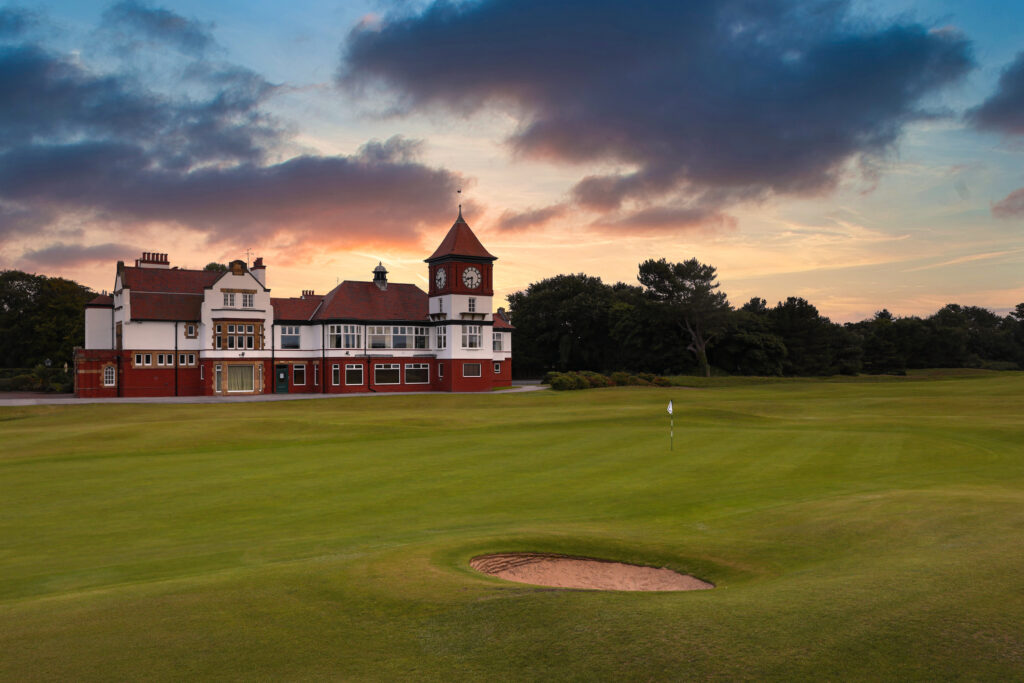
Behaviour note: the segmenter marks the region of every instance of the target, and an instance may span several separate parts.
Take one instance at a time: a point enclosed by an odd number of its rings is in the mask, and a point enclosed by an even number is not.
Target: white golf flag
[[[673,404],[671,399],[668,404],[667,411],[669,415],[673,415]]]

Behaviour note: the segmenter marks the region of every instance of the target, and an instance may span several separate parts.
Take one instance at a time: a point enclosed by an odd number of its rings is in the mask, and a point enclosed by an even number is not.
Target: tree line
[[[1004,318],[984,308],[949,304],[927,317],[896,317],[883,308],[870,319],[841,325],[820,314],[816,307],[802,297],[790,297],[772,306],[757,296],[736,309],[720,289],[715,268],[692,259],[678,264],[659,259],[639,264],[638,285],[603,283],[600,278],[581,274],[560,275],[537,282],[509,296],[511,322],[515,325],[513,367],[518,376],[537,376],[549,371],[591,370],[710,375],[712,368],[733,375],[815,376],[867,373],[905,373],[908,369],[982,367],[997,369],[1024,369],[1024,302]]]

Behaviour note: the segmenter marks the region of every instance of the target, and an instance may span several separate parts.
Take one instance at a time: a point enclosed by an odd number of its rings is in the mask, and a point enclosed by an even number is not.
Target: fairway
[[[1022,678],[1024,659],[1024,373],[969,373],[877,380],[741,382],[694,388],[627,388],[522,394],[391,396],[223,405],[94,405],[0,408],[0,679],[11,681],[125,679],[561,680]],[[714,590],[660,593],[559,590],[504,582],[470,570],[472,556],[513,551],[552,552],[668,567],[714,583]],[[675,406],[675,446],[669,452],[667,402]]]

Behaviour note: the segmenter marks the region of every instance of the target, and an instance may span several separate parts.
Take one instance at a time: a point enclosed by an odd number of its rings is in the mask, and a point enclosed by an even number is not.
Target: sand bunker
[[[714,585],[688,575],[684,575],[668,569],[648,567],[594,559],[539,553],[509,553],[480,556],[472,559],[469,565],[477,571],[511,581],[553,587],[604,590],[637,591],[679,591],[712,589]]]

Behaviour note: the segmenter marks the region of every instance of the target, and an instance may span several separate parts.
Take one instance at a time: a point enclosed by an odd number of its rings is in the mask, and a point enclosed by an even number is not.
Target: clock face
[[[435,273],[435,279],[436,286],[439,290],[444,287],[446,283],[446,272],[442,269],[438,269]]]
[[[474,267],[470,267],[463,270],[462,278],[464,285],[469,288],[477,288],[481,284],[482,278],[480,270]]]

